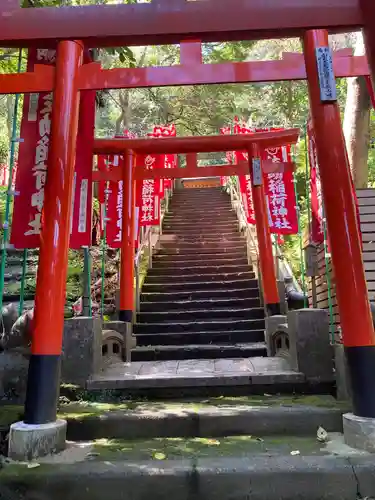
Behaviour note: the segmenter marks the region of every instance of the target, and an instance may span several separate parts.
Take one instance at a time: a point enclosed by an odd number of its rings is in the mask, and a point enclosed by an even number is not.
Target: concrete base
[[[122,335],[123,341],[123,360],[127,362],[131,362],[131,350],[137,347],[136,337],[133,334],[133,327],[131,323],[127,323],[120,321],[113,321],[109,322],[105,322],[103,326],[106,330],[112,330]]]
[[[360,417],[350,413],[343,414],[343,426],[345,443],[350,447],[366,451],[371,453],[375,453],[375,419],[371,418]]]
[[[329,320],[327,311],[319,309],[303,309],[299,310],[289,311],[288,316],[288,328],[290,349],[289,353],[290,357],[291,368],[299,371],[303,373],[308,381],[312,383],[332,382],[334,376],[333,371],[333,354],[329,339]]]
[[[343,401],[351,401],[351,393],[350,380],[343,344],[335,344],[334,347],[335,369],[335,374],[337,395],[337,399]]]
[[[278,331],[280,326],[287,323],[287,317],[284,315],[275,315],[266,317],[265,321],[266,329],[266,336],[267,354],[269,358],[275,356],[275,351],[273,339],[274,334]]]
[[[13,424],[10,429],[9,440],[8,455],[10,459],[21,461],[33,460],[53,453],[57,453],[63,451],[66,446],[67,421],[63,420],[56,420],[58,421],[46,424],[34,425],[25,424],[24,422],[17,422]]]
[[[102,345],[103,341],[102,336],[101,320],[97,318],[76,317],[65,321],[64,326],[64,332],[61,373],[61,379],[63,383],[67,383],[84,386],[85,382],[91,376],[100,373],[102,366]]]
[[[68,464],[64,463],[40,467],[23,472],[19,467],[12,467],[1,476],[0,493],[3,498],[20,498],[16,493],[25,491],[27,499],[77,500],[144,500],[152,495],[153,500],[189,500],[193,499],[216,500],[290,500],[349,500],[371,498],[375,497],[374,463],[372,459],[349,459],[342,457],[306,456],[280,456],[276,457],[262,456],[227,458],[198,458],[187,460],[156,460],[136,462],[116,460],[109,462],[90,461],[83,463]]]

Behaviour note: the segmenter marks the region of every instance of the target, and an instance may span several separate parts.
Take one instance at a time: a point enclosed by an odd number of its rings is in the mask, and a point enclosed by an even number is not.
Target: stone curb
[[[322,408],[302,405],[290,407],[284,406],[279,407],[271,406],[251,406],[199,409],[197,411],[165,409],[151,411],[143,410],[136,410],[107,412],[96,416],[88,416],[81,419],[74,418],[69,420],[69,414],[65,417],[68,421],[68,440],[90,440],[103,438],[122,439],[134,439],[160,437],[218,437],[232,435],[256,435],[260,436],[275,435],[315,435],[319,426],[323,427],[327,432],[342,432],[342,414],[346,411],[342,409]]]
[[[9,466],[0,472],[0,497],[9,500],[27,499],[82,500],[143,500],[150,497],[154,500],[246,500],[351,500],[375,496],[375,465],[372,458],[350,460],[345,458],[329,457],[270,457],[256,456],[252,458],[239,458],[211,460],[202,459],[193,464],[187,461],[112,462],[87,462],[70,465],[44,466],[28,469],[23,466]]]

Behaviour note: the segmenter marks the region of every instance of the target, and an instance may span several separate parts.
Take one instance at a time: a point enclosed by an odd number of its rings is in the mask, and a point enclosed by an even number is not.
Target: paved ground
[[[188,386],[192,383],[196,385],[245,385],[281,383],[296,383],[303,382],[304,378],[302,374],[291,370],[287,361],[280,358],[270,358],[257,357],[246,359],[189,360],[177,361],[166,361],[123,363],[116,363],[109,366],[99,375],[94,376],[88,383],[88,389],[116,388],[169,387]]]

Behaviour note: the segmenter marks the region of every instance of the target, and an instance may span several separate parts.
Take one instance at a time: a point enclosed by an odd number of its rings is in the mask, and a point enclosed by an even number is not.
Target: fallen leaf
[[[324,429],[325,428],[319,427],[317,431],[317,440],[320,442],[327,442],[328,438],[328,434],[326,430]]]
[[[34,468],[38,467],[41,465],[38,463],[29,463],[27,466],[27,468],[31,469]]]

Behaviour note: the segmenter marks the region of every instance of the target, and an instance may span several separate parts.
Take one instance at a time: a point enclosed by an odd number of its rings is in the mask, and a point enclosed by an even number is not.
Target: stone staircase
[[[187,359],[246,358],[257,356],[266,356],[266,347],[264,341],[264,310],[261,304],[259,285],[252,268],[248,264],[245,242],[238,230],[238,221],[231,207],[229,196],[218,188],[182,189],[174,193],[169,213],[164,220],[160,249],[153,259],[153,267],[149,272],[142,290],[141,307],[134,330],[137,340],[137,347],[132,352],[132,361],[182,360]]]
[[[23,258],[23,250],[7,249],[7,255],[5,277],[3,302],[5,305],[11,303],[19,303],[20,298],[22,274]],[[35,279],[37,269],[38,259],[38,252],[35,250],[29,250],[27,257],[26,280],[25,289],[25,307],[33,306]]]

